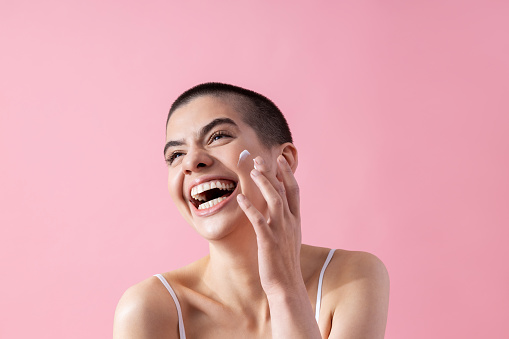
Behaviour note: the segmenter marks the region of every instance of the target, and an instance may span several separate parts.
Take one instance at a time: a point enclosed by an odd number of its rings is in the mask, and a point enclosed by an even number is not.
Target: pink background
[[[114,309],[121,294],[129,286],[156,273],[174,269],[206,254],[208,246],[180,217],[166,190],[166,172],[162,154],[166,114],[172,100],[190,86],[207,81],[225,81],[259,91],[274,100],[288,117],[301,157],[297,174],[302,190],[303,237],[308,244],[373,252],[385,262],[391,276],[391,298],[386,338],[507,338],[509,334],[509,251],[505,243],[509,237],[509,6],[507,1],[345,1],[336,2],[186,1],[53,1],[2,1],[0,7],[0,207],[1,240],[0,338],[110,338]]]

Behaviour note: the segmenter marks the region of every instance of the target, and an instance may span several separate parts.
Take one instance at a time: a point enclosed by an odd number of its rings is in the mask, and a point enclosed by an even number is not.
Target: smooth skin
[[[384,338],[389,297],[389,279],[384,264],[370,253],[337,250],[325,273],[319,324],[314,317],[318,278],[329,249],[301,244],[299,189],[294,175],[298,162],[297,150],[291,142],[268,148],[261,143],[253,129],[244,123],[231,101],[209,96],[202,96],[177,109],[170,119],[167,130],[167,140],[180,140],[180,145],[169,148],[165,156],[173,155],[173,161],[168,166],[168,187],[173,200],[186,220],[209,242],[209,255],[185,267],[163,274],[175,291],[182,307],[186,336],[191,339],[198,338]],[[117,339],[178,338],[178,319],[175,305],[167,290],[155,276],[130,287],[120,299],[115,314],[113,337]],[[226,177],[237,182],[237,188],[229,202],[211,215],[199,216],[190,208],[189,189],[194,181],[205,177]],[[218,124],[204,134],[202,129],[218,118],[227,118],[234,122]],[[246,148],[254,157],[256,170],[250,157],[237,166],[238,156]]]

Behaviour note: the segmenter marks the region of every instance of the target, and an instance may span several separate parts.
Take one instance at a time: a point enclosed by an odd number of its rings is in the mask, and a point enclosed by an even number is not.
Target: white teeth
[[[221,197],[214,199],[210,201],[203,203],[199,205],[198,209],[203,210],[201,209],[206,209],[211,207],[226,199],[226,197]]]
[[[198,185],[193,187],[191,190],[191,196],[195,199],[200,201],[204,201],[205,199],[205,195],[201,193],[214,188],[225,190],[233,190],[235,186],[235,184],[230,182],[226,183],[219,181],[215,180],[217,181],[212,181],[204,183]]]
[[[205,198],[205,194],[202,194],[200,193],[195,195],[192,197],[196,200],[203,201],[207,200]]]

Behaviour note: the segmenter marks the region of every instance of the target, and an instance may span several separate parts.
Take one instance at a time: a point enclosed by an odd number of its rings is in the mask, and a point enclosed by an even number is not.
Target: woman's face
[[[201,96],[175,110],[169,120],[167,130],[165,158],[168,166],[168,186],[171,197],[186,220],[206,239],[217,240],[229,234],[237,225],[250,223],[238,205],[236,197],[239,193],[244,194],[261,213],[266,214],[266,203],[257,187],[250,176],[254,158],[260,155],[274,172],[279,147],[268,149],[261,144],[254,130],[243,122],[239,113],[225,100],[210,96]],[[238,165],[240,153],[246,149],[251,154]]]

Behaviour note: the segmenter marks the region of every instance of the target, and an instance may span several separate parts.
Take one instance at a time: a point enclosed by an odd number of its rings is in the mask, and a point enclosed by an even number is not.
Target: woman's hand
[[[257,235],[259,272],[262,286],[267,295],[279,294],[292,291],[296,288],[300,288],[303,283],[300,267],[300,256],[301,236],[299,202],[299,187],[291,169],[284,156],[280,155],[277,160],[277,169],[276,174],[269,172],[266,165],[261,157],[254,158],[256,168],[251,171],[251,177],[259,188],[268,206],[268,219],[254,207],[248,199],[239,194],[238,199],[239,204],[252,224]]]
[[[237,198],[240,206],[252,224],[256,233],[258,248],[258,261],[261,284],[267,296],[271,316],[272,338],[321,338],[301,273],[300,260],[301,234],[299,198],[299,188],[290,166],[284,157],[280,155],[277,160],[277,169],[275,175],[264,163],[261,157],[255,158],[255,169],[251,171],[251,176],[258,187],[267,203],[268,209],[268,218],[258,211],[245,196],[239,194]]]

